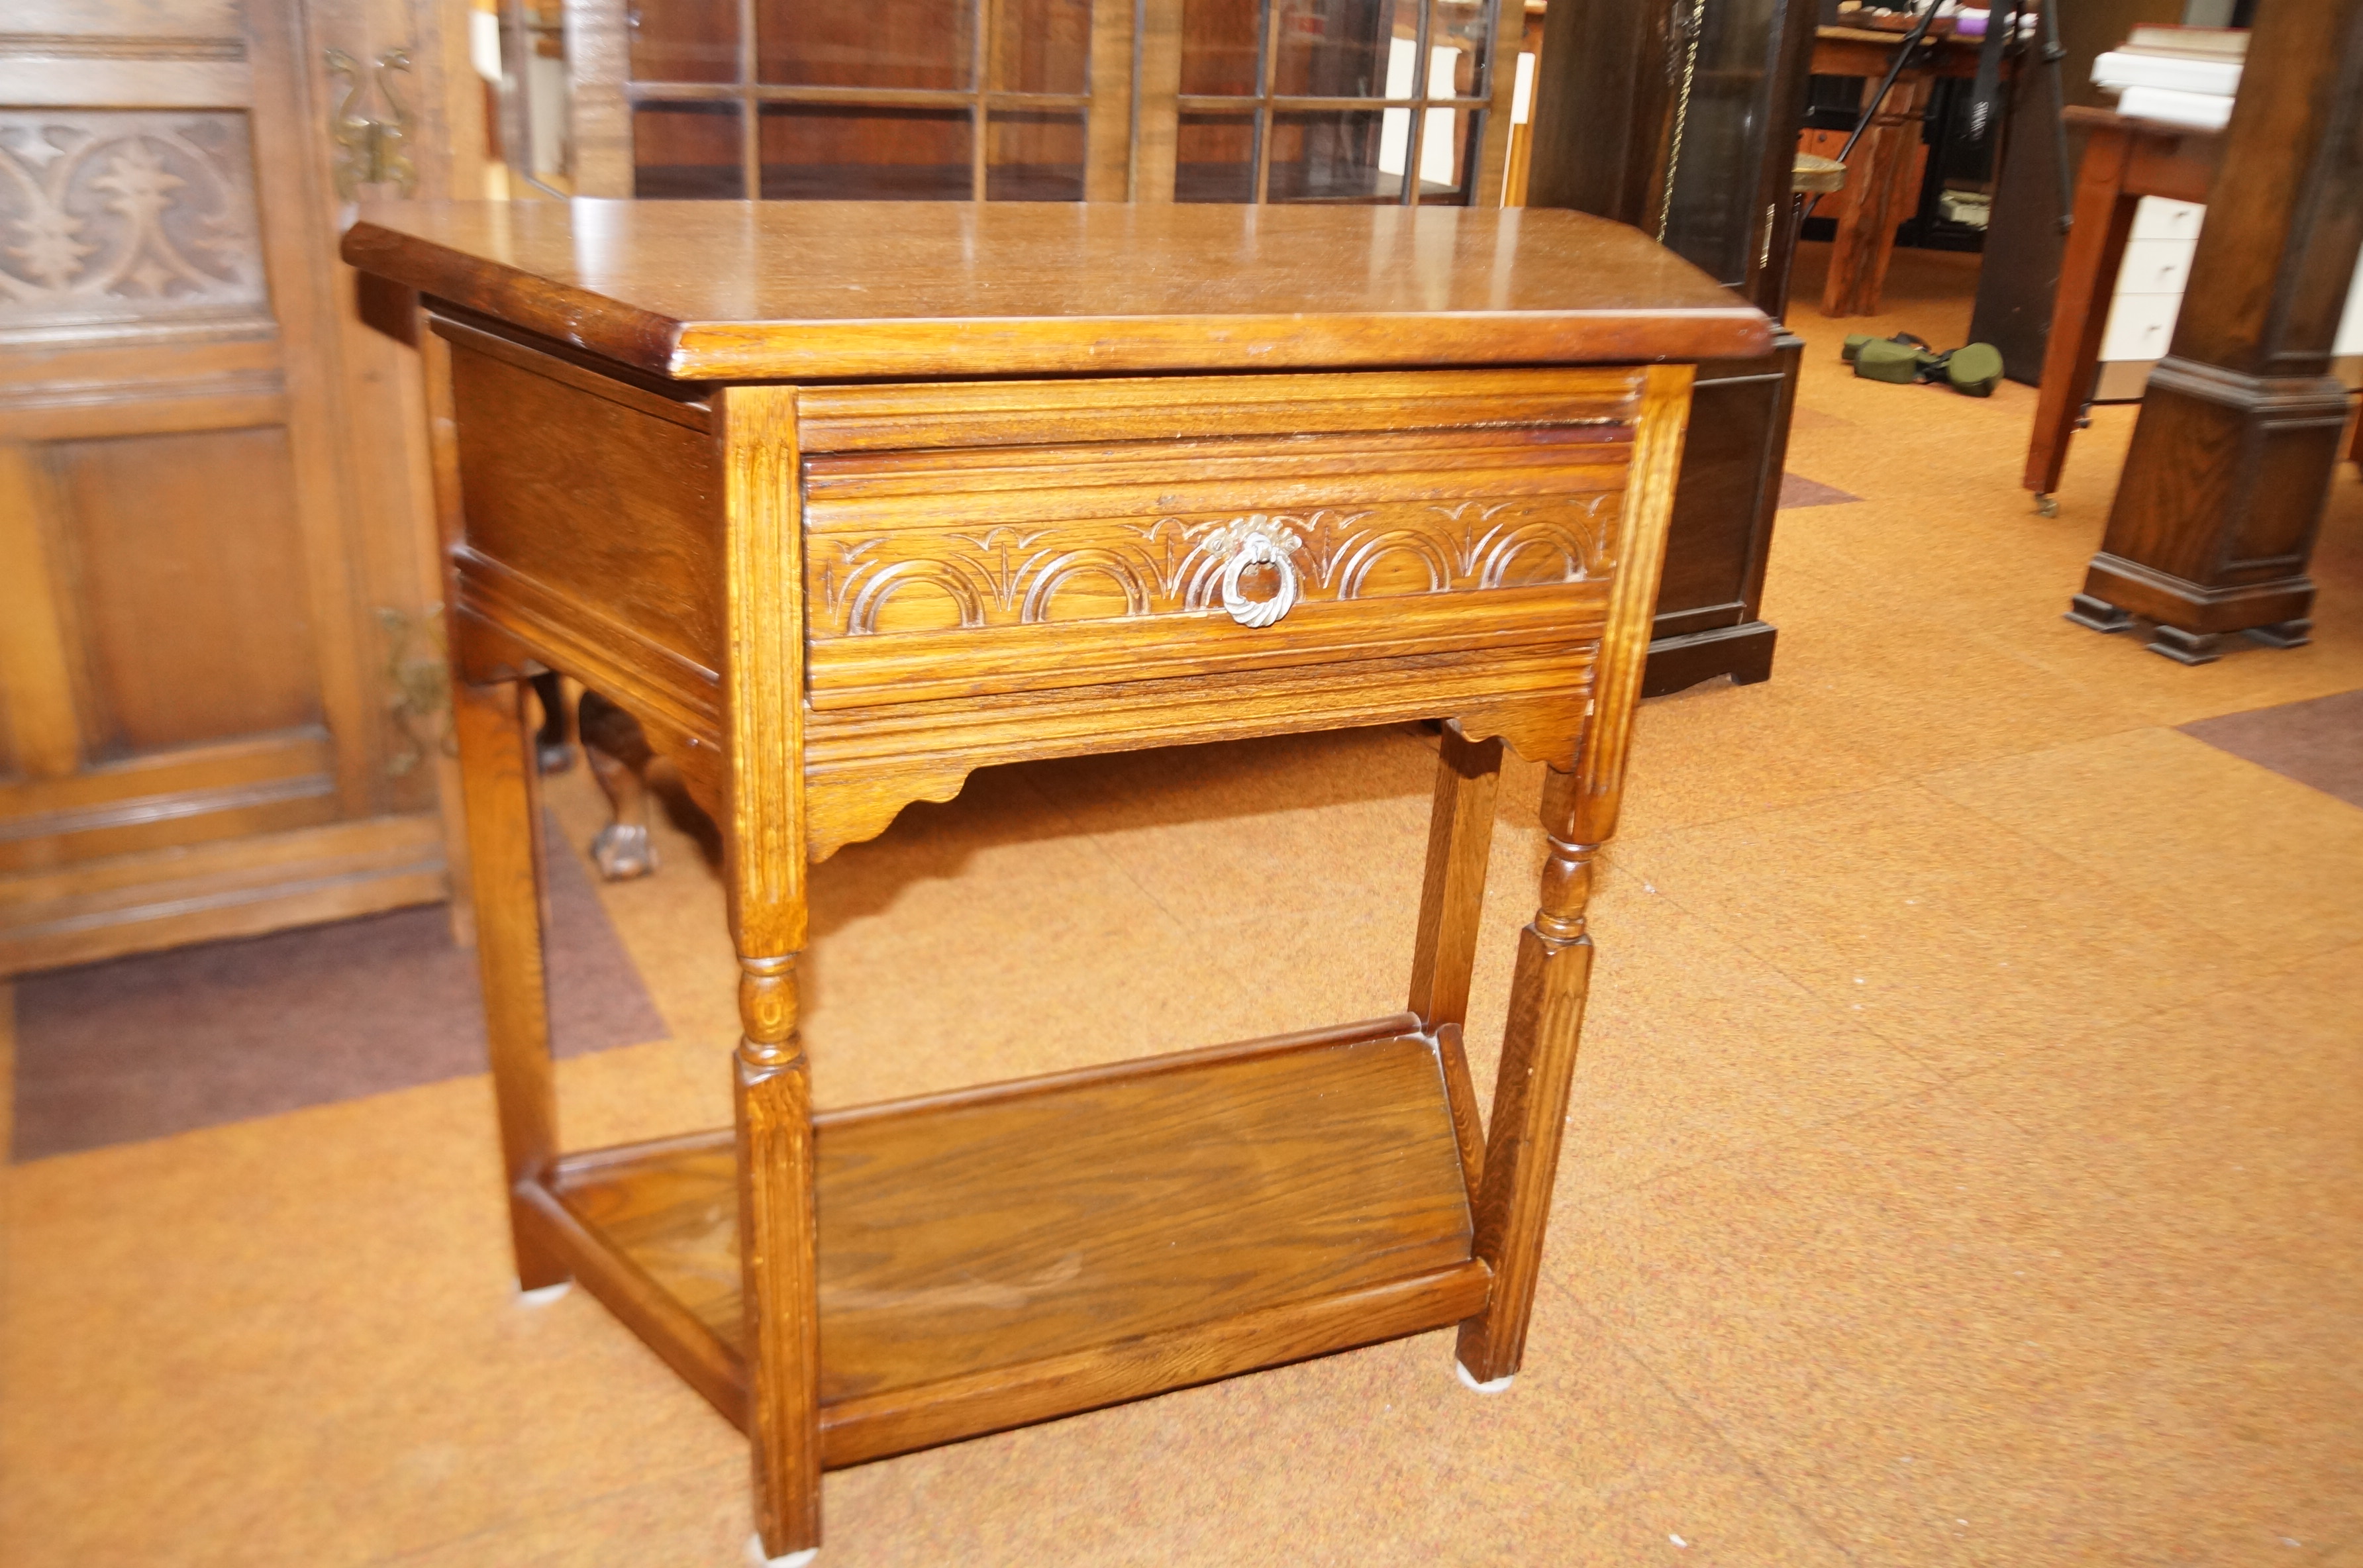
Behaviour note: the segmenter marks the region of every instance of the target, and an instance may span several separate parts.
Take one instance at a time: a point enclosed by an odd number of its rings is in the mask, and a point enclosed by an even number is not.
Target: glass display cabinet
[[[1179,65],[1174,199],[1183,202],[1468,203],[1483,160],[1496,14],[1485,0],[1183,0]]]
[[[651,197],[1496,204],[1508,142],[1512,72],[1495,64],[1516,54],[1521,0],[871,0],[858,6],[805,0],[566,0],[554,32],[529,0],[505,0],[509,47],[560,56],[563,67],[505,71],[506,154],[515,171],[549,193]],[[529,127],[564,127],[564,134],[517,135]]]
[[[1653,236],[1771,316],[1782,315],[1794,237],[1792,181],[1814,41],[1818,0],[1552,0],[1539,63],[1527,188],[1528,205],[1573,207],[1630,223]],[[1783,330],[1767,358],[1700,366],[1645,691],[1657,695],[1723,674],[1743,683],[1769,678],[1776,633],[1758,613],[1780,490],[1802,340]]]

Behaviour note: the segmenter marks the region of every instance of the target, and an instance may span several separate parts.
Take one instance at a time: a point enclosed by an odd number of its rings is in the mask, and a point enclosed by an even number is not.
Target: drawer
[[[2115,294],[2180,294],[2184,292],[2196,241],[2175,239],[2139,239],[2127,242],[2114,289]]]
[[[1383,666],[1597,642],[1603,625],[1638,405],[1640,372],[1619,370],[1392,373],[818,390],[799,395],[810,706],[824,712],[1281,669],[1330,670],[1348,680]]]
[[[2202,226],[2206,209],[2204,204],[2153,196],[2140,199],[2130,232],[2130,239],[2172,239],[2195,240]]]
[[[2157,360],[2168,352],[2182,297],[2178,294],[2124,294],[2113,301],[2099,357],[2102,361]]]

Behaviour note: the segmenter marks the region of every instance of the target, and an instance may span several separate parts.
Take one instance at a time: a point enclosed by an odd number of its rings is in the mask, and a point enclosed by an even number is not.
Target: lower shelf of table
[[[838,1467],[1460,1321],[1483,1309],[1492,1275],[1473,1255],[1470,1195],[1451,1102],[1465,1094],[1414,1018],[1407,1016],[834,1113],[815,1118],[823,1461]],[[594,1293],[727,1415],[745,1424],[736,1152],[727,1131],[565,1157],[550,1182],[519,1190],[526,1216]]]

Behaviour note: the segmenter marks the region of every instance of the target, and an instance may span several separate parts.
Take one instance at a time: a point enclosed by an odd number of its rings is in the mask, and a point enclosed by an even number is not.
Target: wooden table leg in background
[[[2124,131],[2100,127],[2092,130],[2083,156],[2074,210],[2056,294],[2039,387],[2038,404],[2022,486],[2036,492],[2038,508],[2049,515],[2072,432],[2093,387],[2111,296],[2139,201],[2124,188],[2131,141]],[[2121,613],[2109,624],[2089,622],[2102,630],[2115,630],[2124,623]]]
[[[1470,1193],[1479,1191],[1483,1158],[1483,1130],[1460,1037],[1466,1016],[1488,868],[1503,745],[1498,739],[1470,743],[1453,722],[1443,726],[1408,1008],[1436,1039],[1463,1169]]]
[[[1913,176],[1921,138],[1920,118],[1927,90],[1926,78],[1908,71],[1892,87],[1848,161],[1848,188],[1853,193],[1839,216],[1821,303],[1822,315],[1834,317],[1878,314],[1898,225],[1914,209]]]
[[[1441,1023],[1464,1023],[1486,877],[1503,747],[1500,741],[1469,742],[1455,724],[1448,722],[1442,733],[1409,1007],[1431,1029]]]
[[[542,1239],[542,1229],[527,1212],[519,1189],[546,1176],[559,1154],[557,1112],[549,1026],[543,939],[543,852],[535,726],[522,679],[485,684],[454,683],[454,710],[488,1043],[520,1289],[533,1291],[562,1286],[571,1277],[568,1265]]]

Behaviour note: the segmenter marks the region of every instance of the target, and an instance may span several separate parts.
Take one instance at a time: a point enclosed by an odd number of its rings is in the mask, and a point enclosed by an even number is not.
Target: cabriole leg
[[[649,795],[645,776],[654,754],[639,724],[631,715],[594,691],[584,690],[579,708],[578,732],[587,763],[610,807],[612,821],[594,836],[589,851],[603,878],[617,882],[652,874],[657,868],[657,856],[649,828]]]
[[[535,739],[521,681],[483,685],[454,682],[455,723],[471,866],[479,964],[519,1286],[528,1292],[562,1285],[571,1277],[565,1264],[541,1243],[516,1195],[517,1187],[546,1176],[558,1153],[556,1099],[549,1028],[543,941],[543,852]]]
[[[1484,1313],[1461,1324],[1458,1360],[1473,1384],[1497,1385],[1518,1370],[1532,1308],[1568,1103],[1592,950],[1584,928],[1594,845],[1572,842],[1577,787],[1573,774],[1553,767],[1546,776],[1541,815],[1549,843],[1538,911],[1521,937],[1476,1209],[1476,1252],[1493,1270],[1492,1296]]]

